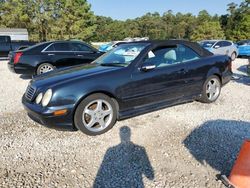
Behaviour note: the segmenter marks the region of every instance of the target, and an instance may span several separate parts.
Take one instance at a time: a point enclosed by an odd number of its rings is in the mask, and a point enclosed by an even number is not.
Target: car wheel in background
[[[36,71],[37,75],[38,75],[48,72],[52,71],[56,68],[54,66],[49,63],[43,63],[40,65],[39,66],[37,69],[37,73]]]
[[[214,76],[210,76],[205,82],[203,86],[202,95],[200,101],[206,103],[210,103],[215,102],[218,98],[220,94],[221,90],[221,82],[218,76],[212,75]]]
[[[112,128],[116,122],[117,118],[117,112],[115,102],[111,98],[106,95],[99,93],[88,96],[84,99],[79,105],[76,110],[74,117],[74,123],[77,129],[81,130],[84,133],[88,135],[92,135],[92,136],[101,134],[106,132]]]
[[[233,62],[236,58],[236,52],[233,52],[231,55],[231,59]]]

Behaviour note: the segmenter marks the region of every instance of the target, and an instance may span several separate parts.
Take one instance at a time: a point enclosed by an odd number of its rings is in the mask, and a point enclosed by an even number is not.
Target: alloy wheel
[[[95,132],[99,132],[103,130],[108,127],[112,120],[113,116],[113,111],[112,107],[110,103],[103,99],[99,99],[97,100],[92,101],[88,104],[87,104],[83,111],[82,118],[83,123],[86,128],[90,131]]]
[[[212,79],[208,82],[206,86],[206,90],[207,98],[211,101],[212,101],[216,100],[220,93],[220,84],[218,80],[214,78]]]

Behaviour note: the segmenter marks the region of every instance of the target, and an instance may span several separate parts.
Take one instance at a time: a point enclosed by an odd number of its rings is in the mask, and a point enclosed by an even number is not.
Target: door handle
[[[183,68],[184,69],[180,69],[177,73],[185,73],[183,74],[187,73],[187,70]]]
[[[48,54],[48,56],[54,56],[56,54]]]
[[[83,55],[76,55],[79,57],[83,57]]]

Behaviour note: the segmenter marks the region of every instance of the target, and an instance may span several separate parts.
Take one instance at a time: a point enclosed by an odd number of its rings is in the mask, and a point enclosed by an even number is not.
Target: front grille
[[[26,90],[25,97],[29,100],[31,101],[33,99],[35,92],[35,88],[34,88],[30,85],[29,85]]]

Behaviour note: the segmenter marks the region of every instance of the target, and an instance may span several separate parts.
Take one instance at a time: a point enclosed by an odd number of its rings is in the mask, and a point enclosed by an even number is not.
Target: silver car
[[[205,41],[200,41],[199,44],[204,48],[215,54],[219,54],[226,55],[230,56],[232,60],[235,60],[238,55],[238,49],[236,45],[231,41],[223,40],[203,40]]]

